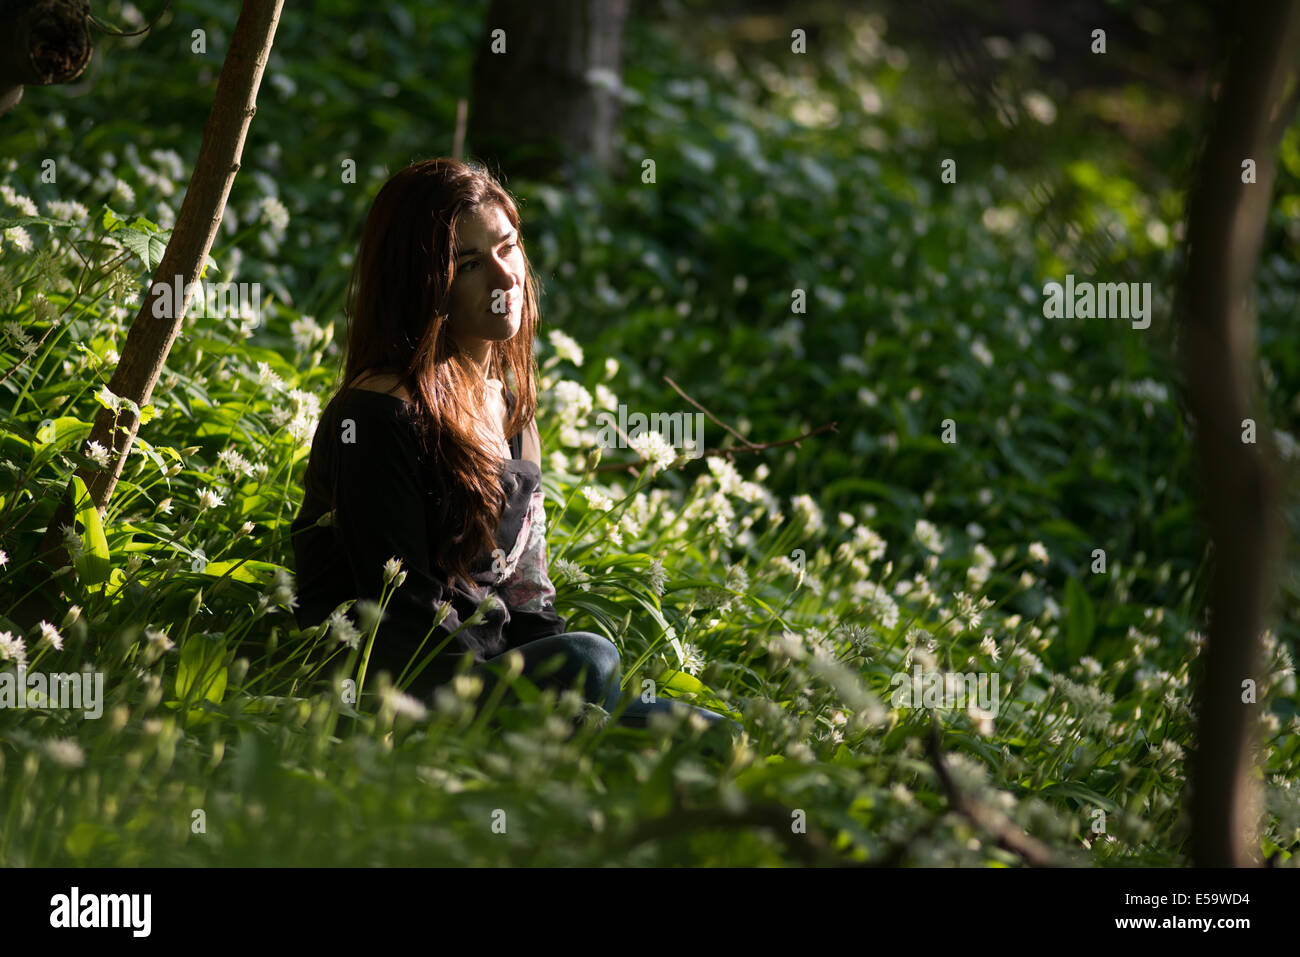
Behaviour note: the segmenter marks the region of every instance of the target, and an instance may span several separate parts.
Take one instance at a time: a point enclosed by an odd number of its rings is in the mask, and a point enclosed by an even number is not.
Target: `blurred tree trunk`
[[[70,82],[82,74],[91,57],[88,0],[0,0],[0,115],[4,114],[21,101],[25,84],[47,85]]]
[[[614,140],[620,106],[619,97],[607,87],[620,81],[623,31],[629,8],[628,0],[491,0],[474,66],[468,129],[470,153],[506,175],[553,179],[584,157],[601,170],[609,170],[615,161]]]
[[[172,233],[138,315],[132,323],[118,365],[107,387],[116,395],[142,406],[149,402],[173,342],[181,330],[193,289],[188,284],[197,282],[217,232],[240,162],[246,135],[256,108],[256,97],[272,45],[284,0],[244,0],[218,81],[211,110],[204,127],[200,151]],[[109,451],[110,465],[104,470],[77,470],[102,514],[111,497],[140,424],[137,414],[125,406],[117,412],[101,408],[88,441],[98,441]],[[70,563],[62,541],[62,526],[73,522],[72,495],[69,489],[48,525],[39,554],[51,570]],[[159,303],[167,288],[179,283],[184,290],[183,303]]]
[[[1257,422],[1259,436],[1267,436],[1266,407],[1257,394],[1256,318],[1250,299],[1270,203],[1278,143],[1294,111],[1300,38],[1300,5],[1284,0],[1238,6],[1239,28],[1188,204],[1188,252],[1181,294],[1181,350],[1195,432],[1196,472],[1202,484],[1202,509],[1212,545],[1213,569],[1209,592],[1209,631],[1199,691],[1198,741],[1189,777],[1192,859],[1197,866],[1236,867],[1257,863],[1260,793],[1250,754],[1258,739],[1258,705],[1246,693],[1247,683],[1260,684],[1260,634],[1271,615],[1286,520],[1279,507],[1279,477],[1272,445],[1243,442],[1243,419]],[[1256,182],[1243,182],[1245,160],[1254,161]]]

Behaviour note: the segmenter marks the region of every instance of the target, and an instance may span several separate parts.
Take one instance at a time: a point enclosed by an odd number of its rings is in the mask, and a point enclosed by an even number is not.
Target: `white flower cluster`
[[[289,220],[289,213],[287,208],[278,198],[269,196],[261,199],[261,222],[271,225],[271,236],[277,241],[283,239]]]
[[[978,543],[973,547],[974,561],[967,571],[967,576],[970,586],[977,589],[982,587],[987,581],[990,574],[996,563],[993,553],[982,544]]]
[[[825,521],[822,511],[815,501],[807,494],[801,494],[791,498],[791,505],[805,532],[814,535],[820,533],[825,527]]]
[[[254,472],[254,467],[242,454],[233,447],[229,447],[218,454],[218,460],[220,465],[229,472],[241,474],[250,478]]]
[[[576,366],[582,366],[584,359],[584,354],[582,349],[572,337],[559,330],[551,330],[548,334],[548,339],[559,359],[570,361]]]
[[[79,223],[85,223],[89,218],[89,211],[84,204],[74,201],[50,200],[45,203],[46,211],[51,218],[70,220]]]
[[[1048,679],[1050,688],[1064,698],[1083,727],[1090,728],[1099,732],[1105,732],[1110,721],[1114,701],[1111,696],[1092,685],[1079,684],[1062,675],[1052,673]]]
[[[657,558],[652,561],[646,572],[647,578],[652,591],[658,596],[662,597],[667,580],[667,574],[661,560]]]
[[[577,584],[581,590],[586,591],[590,590],[589,577],[578,564],[565,559],[556,559],[551,564],[551,570],[555,578]]]
[[[14,660],[19,667],[25,667],[27,661],[25,644],[24,640],[8,631],[1,631],[0,636],[0,660]]]
[[[316,431],[321,411],[319,398],[313,393],[295,388],[288,390],[289,407],[274,405],[270,417],[272,422],[278,426],[287,427],[290,434],[298,443],[309,441]]]
[[[924,519],[918,519],[915,526],[915,536],[925,548],[936,554],[941,554],[946,548],[946,544],[935,525]]]
[[[641,433],[630,440],[630,445],[643,459],[647,460],[650,464],[652,474],[670,466],[675,462],[679,454],[658,431],[649,430]]]
[[[589,391],[581,384],[572,380],[562,379],[556,383],[549,392],[562,421],[575,425],[585,422],[593,407],[593,399]]]
[[[29,198],[17,193],[9,184],[0,184],[0,196],[7,204],[16,208],[21,214],[29,216],[38,216],[38,209],[35,203]]]
[[[854,583],[850,588],[850,593],[856,600],[865,602],[867,614],[889,630],[898,624],[899,610],[897,605],[883,586],[868,580],[862,580]]]
[[[109,451],[98,442],[93,440],[88,442],[86,450],[86,455],[92,459],[100,468],[105,469],[109,467],[110,461],[110,456]]]
[[[291,337],[296,349],[307,352],[318,340],[325,338],[325,331],[312,316],[303,316],[290,322]]]

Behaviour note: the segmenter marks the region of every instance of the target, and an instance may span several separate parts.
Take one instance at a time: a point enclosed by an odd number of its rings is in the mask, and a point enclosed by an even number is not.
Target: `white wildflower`
[[[57,764],[67,768],[75,768],[83,766],[85,762],[84,752],[78,743],[69,739],[51,739],[44,742],[44,749],[48,757]]]
[[[217,507],[224,504],[222,497],[216,492],[208,488],[204,488],[199,495],[198,503],[201,510]]]
[[[25,641],[20,637],[14,636],[10,631],[2,631],[0,635],[0,660],[14,660],[21,667],[25,667],[27,659]]]
[[[258,377],[257,382],[259,386],[265,385],[269,385],[273,391],[283,391],[284,384],[281,378],[273,371],[268,363],[264,361],[260,361],[257,365],[258,371]]]
[[[35,203],[29,198],[17,193],[12,187],[6,184],[0,184],[0,196],[10,205],[18,209],[23,215],[32,216],[38,216],[38,209]]]
[[[918,519],[915,526],[915,533],[916,537],[926,549],[937,554],[941,553],[946,549],[946,544],[933,524],[924,519]]]
[[[612,499],[599,490],[591,486],[582,486],[580,490],[581,493],[592,508],[601,511],[608,511],[613,507],[614,503]]]
[[[825,529],[825,523],[822,511],[815,501],[806,493],[792,497],[791,505],[796,515],[802,524],[805,531],[810,534],[815,534]]]
[[[589,391],[579,383],[566,379],[556,383],[551,390],[553,401],[557,407],[562,421],[568,424],[575,425],[584,422],[593,409],[593,399]]]
[[[696,646],[687,642],[682,642],[683,660],[680,669],[691,675],[698,676],[706,664],[705,660]]]
[[[57,650],[63,650],[63,639],[59,631],[55,626],[44,620],[42,620],[39,625],[42,636],[53,647]]]
[[[558,358],[572,362],[576,366],[582,366],[584,359],[584,354],[582,349],[572,337],[559,330],[551,330],[548,334],[548,338],[555,351]]]
[[[33,244],[29,234],[23,227],[11,227],[2,231],[4,238],[11,242],[21,252],[28,252],[33,248]]]
[[[273,235],[277,238],[283,236],[289,221],[289,212],[287,208],[278,198],[268,196],[261,199],[261,222],[269,224]]]
[[[677,451],[656,431],[646,431],[632,439],[630,445],[644,459],[650,461],[652,474],[669,466],[677,459]]]
[[[389,584],[400,577],[403,581],[405,576],[401,571],[402,567],[402,560],[395,556],[387,560],[384,566],[383,575],[385,585]],[[399,579],[398,586],[402,583]]]
[[[427,717],[427,709],[418,699],[391,686],[385,690],[383,697],[384,702],[394,711],[395,715],[404,715],[414,720],[422,720]]]
[[[662,597],[667,579],[667,575],[663,565],[660,559],[656,558],[652,562],[646,573],[652,591],[658,596]]]
[[[109,464],[109,452],[97,441],[90,441],[87,446],[86,453],[100,468],[108,468]]]
[[[899,617],[899,610],[897,605],[883,586],[871,581],[859,581],[850,586],[850,592],[854,598],[865,602],[867,613],[886,628],[892,628],[897,624]]]
[[[324,337],[324,331],[314,318],[309,316],[304,316],[290,323],[291,338],[296,348],[303,351],[310,349],[317,340]]]
[[[225,449],[217,455],[219,464],[228,471],[236,472],[249,477],[252,473],[252,466],[244,456],[232,447]]]

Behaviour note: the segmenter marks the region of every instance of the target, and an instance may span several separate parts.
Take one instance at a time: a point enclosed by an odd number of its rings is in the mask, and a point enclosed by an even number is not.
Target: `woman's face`
[[[483,360],[492,342],[509,340],[519,331],[525,278],[524,257],[519,246],[517,233],[500,205],[491,205],[474,210],[461,218],[456,230],[457,248],[455,274],[449,297],[449,332],[461,347]]]

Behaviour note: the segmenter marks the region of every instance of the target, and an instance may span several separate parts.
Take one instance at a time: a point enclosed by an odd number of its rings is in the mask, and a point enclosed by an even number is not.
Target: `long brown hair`
[[[470,566],[479,553],[492,546],[505,502],[499,457],[483,447],[474,418],[487,402],[480,369],[448,334],[449,293],[455,274],[455,231],[462,216],[481,207],[499,206],[517,231],[521,222],[513,196],[481,166],[442,157],[417,161],[393,175],[379,191],[368,213],[346,291],[347,347],[340,390],[366,370],[392,372],[406,388],[415,406],[432,495],[430,555],[450,583],[460,578],[474,591]],[[520,232],[517,242],[524,259],[525,277],[520,329],[510,340],[491,343],[488,375],[508,384],[507,369],[513,379],[515,399],[504,433],[510,439],[534,418],[536,403],[534,337],[538,323],[537,282]]]

